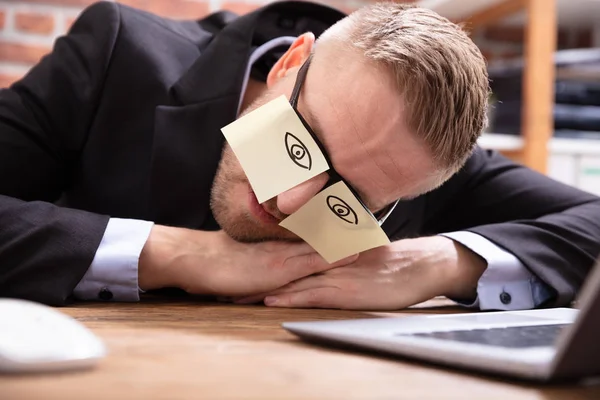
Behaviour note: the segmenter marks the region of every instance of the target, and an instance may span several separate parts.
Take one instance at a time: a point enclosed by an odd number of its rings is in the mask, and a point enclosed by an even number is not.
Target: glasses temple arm
[[[306,77],[309,65],[312,59],[312,55],[311,53],[300,69],[297,76],[295,85],[292,92],[290,99],[290,103],[295,109],[297,106],[298,100],[301,89]]]

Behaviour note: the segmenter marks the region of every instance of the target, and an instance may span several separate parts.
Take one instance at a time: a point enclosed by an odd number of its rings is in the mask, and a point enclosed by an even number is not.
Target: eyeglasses
[[[308,132],[312,137],[321,151],[329,167],[328,173],[330,178],[323,189],[341,181],[345,183],[357,200],[371,217],[381,226],[391,214],[397,205],[399,200],[387,206],[382,210],[378,212],[376,217],[369,209],[362,200],[355,189],[336,171],[331,160],[322,143],[299,111],[297,106],[301,90],[307,74],[308,68],[312,59],[312,53],[299,70],[295,84],[289,101],[293,109]],[[295,137],[286,137],[286,143],[289,156],[295,163],[301,167],[311,169],[305,165],[311,158],[303,144]],[[307,154],[309,160],[303,160]]]

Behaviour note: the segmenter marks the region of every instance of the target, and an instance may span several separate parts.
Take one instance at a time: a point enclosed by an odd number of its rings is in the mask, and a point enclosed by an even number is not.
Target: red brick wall
[[[0,0],[0,87],[5,87],[22,76],[45,54],[51,49],[55,39],[66,32],[83,8],[95,2],[95,0]],[[240,1],[222,0],[112,0],[161,15],[178,19],[193,19],[221,9],[228,9],[240,13],[246,13],[261,5],[269,2],[269,0],[244,0]],[[362,0],[324,0],[329,4],[348,12],[360,5]]]
[[[45,54],[50,50],[56,37],[65,33],[83,8],[96,0],[0,0],[0,87],[5,87],[20,77]],[[245,13],[271,0],[113,0],[158,14],[174,18],[196,18],[220,9],[229,9],[239,13]],[[474,39],[490,59],[521,54],[522,33],[518,29],[492,28],[482,32],[474,32]],[[589,32],[562,32],[559,38],[561,48],[589,46],[590,36]],[[348,12],[370,0],[315,0],[321,1]],[[409,2],[415,0],[399,0]]]

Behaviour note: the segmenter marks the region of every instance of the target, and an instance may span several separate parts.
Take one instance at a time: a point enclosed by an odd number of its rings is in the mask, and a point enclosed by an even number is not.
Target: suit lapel
[[[400,201],[390,216],[381,227],[390,239],[395,240],[412,237],[415,237],[420,230],[421,230],[424,218],[425,204],[423,197],[420,197],[416,199],[405,201]]]
[[[230,103],[237,103],[236,99],[232,96],[211,102],[182,106],[157,106],[155,114],[155,134],[153,146],[151,181],[153,220],[162,224],[193,228],[216,228],[211,217],[209,202],[213,178],[219,162],[224,139],[219,133],[222,121],[227,117],[225,110],[232,108]]]
[[[151,180],[154,220],[159,223],[198,229],[219,229],[210,210],[210,193],[224,142],[220,129],[235,119],[246,63],[251,49],[252,27],[255,17],[249,16],[234,20],[218,34],[186,73],[172,87],[170,104],[156,107]]]

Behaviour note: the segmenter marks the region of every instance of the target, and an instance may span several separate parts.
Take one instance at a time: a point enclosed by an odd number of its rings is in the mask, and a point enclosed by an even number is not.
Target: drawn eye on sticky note
[[[259,202],[262,203],[297,185],[310,179],[319,174],[328,170],[329,166],[318,145],[305,127],[285,96],[280,96],[222,128],[222,132],[239,161]]]
[[[285,137],[285,145],[287,149],[289,157],[294,163],[300,167],[305,169],[310,170],[312,166],[312,158],[309,151],[303,143],[295,136],[291,132],[286,132]]]
[[[372,215],[362,206],[345,183],[340,181],[325,189],[312,198],[297,211],[281,221],[279,225],[294,233],[310,245],[328,262],[332,263],[351,255],[390,243],[389,239]]]
[[[350,224],[358,224],[358,217],[356,213],[345,201],[340,198],[336,196],[329,195],[326,200],[328,205],[330,209],[336,216]]]

